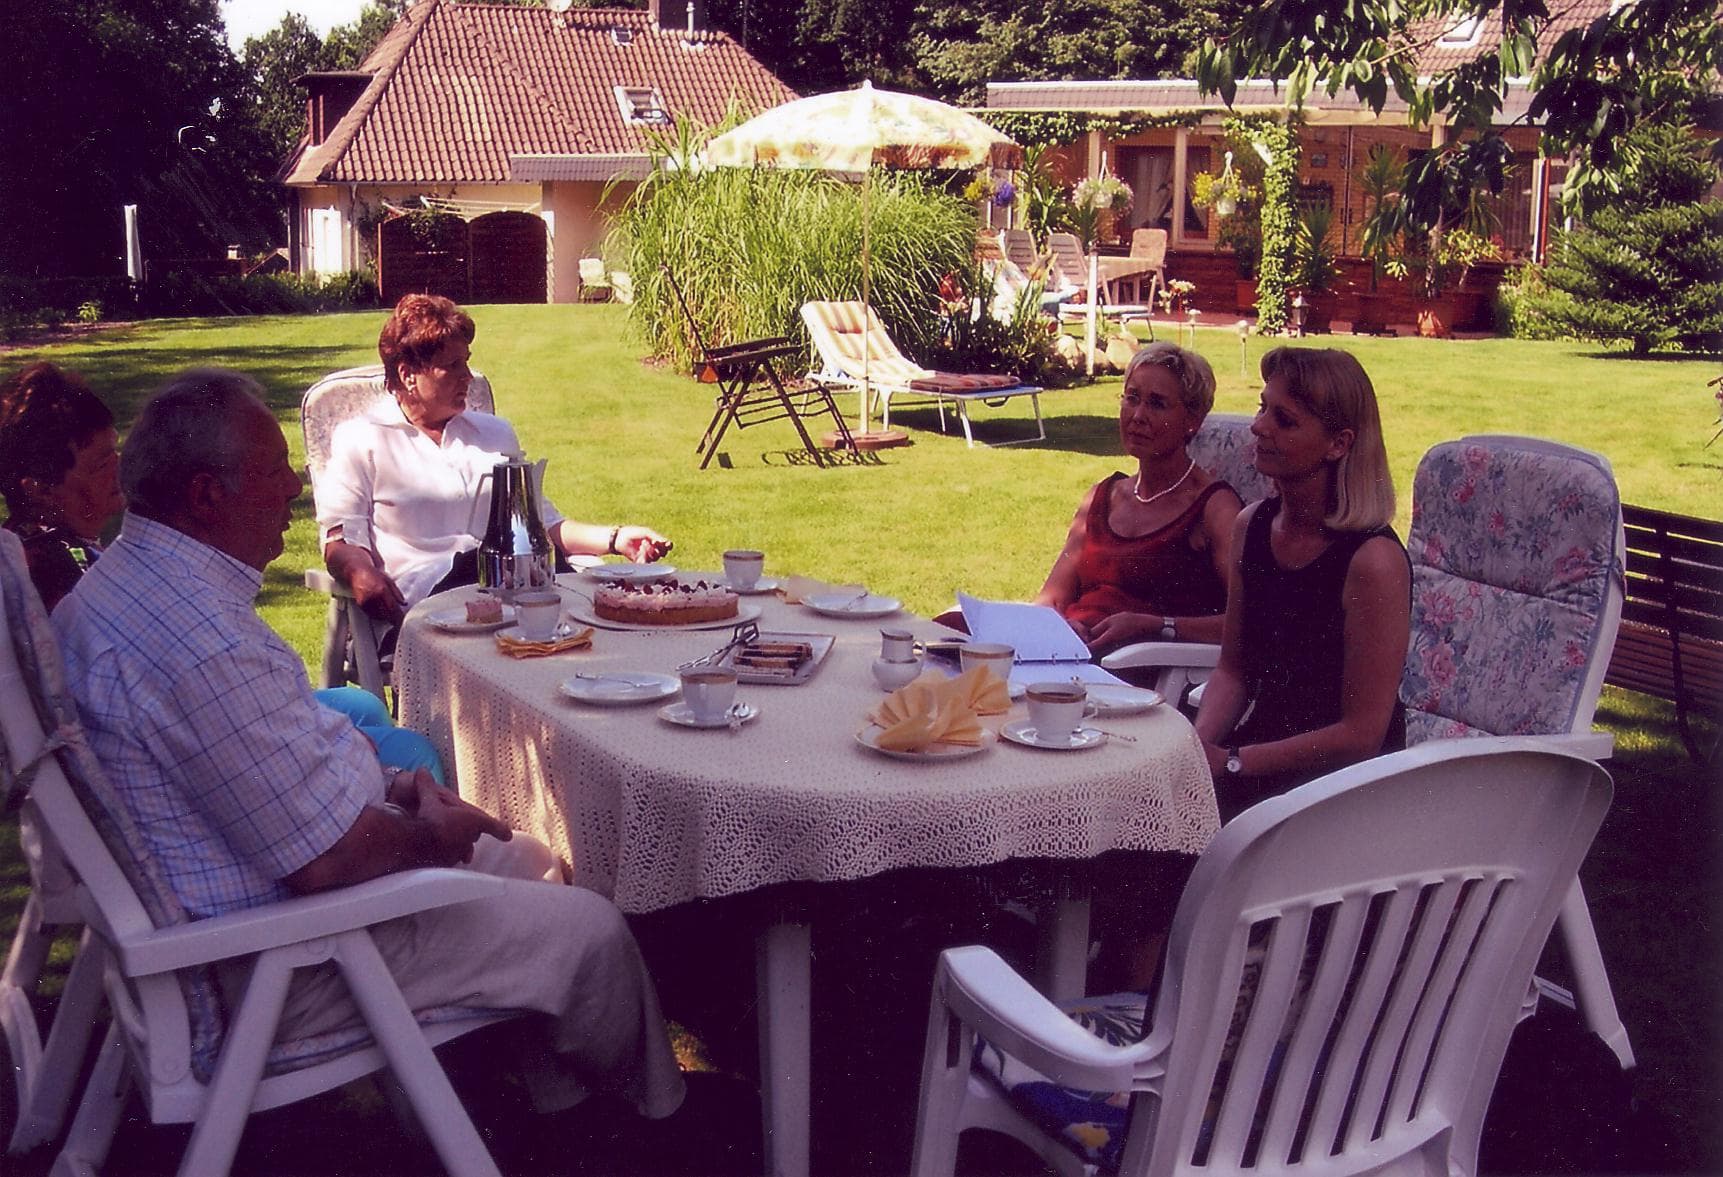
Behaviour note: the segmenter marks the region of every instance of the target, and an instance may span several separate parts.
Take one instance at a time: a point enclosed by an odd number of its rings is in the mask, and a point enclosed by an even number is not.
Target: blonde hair
[[[1352,444],[1335,466],[1330,482],[1327,527],[1343,531],[1366,531],[1389,525],[1396,511],[1395,491],[1387,460],[1376,396],[1368,375],[1355,357],[1339,349],[1278,347],[1263,355],[1259,369],[1264,380],[1280,377],[1289,395],[1315,416],[1332,435],[1348,429],[1354,434]]]
[[[1165,368],[1176,378],[1180,389],[1180,399],[1186,410],[1200,422],[1213,408],[1216,380],[1211,366],[1203,356],[1166,341],[1155,341],[1144,346],[1130,357],[1123,374],[1123,382],[1126,387],[1138,366],[1149,365]]]

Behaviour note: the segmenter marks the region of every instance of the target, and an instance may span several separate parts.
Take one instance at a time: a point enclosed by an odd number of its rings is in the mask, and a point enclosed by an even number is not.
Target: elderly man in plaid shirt
[[[209,916],[421,866],[471,865],[508,879],[502,895],[408,916],[377,929],[377,944],[415,1009],[451,1004],[537,1011],[546,1017],[555,1063],[524,1068],[539,1111],[569,1107],[591,1090],[613,1091],[647,1117],[666,1117],[679,1106],[685,1091],[644,962],[618,910],[593,892],[541,881],[549,853],[419,772],[391,772],[347,719],[316,705],[300,658],[259,618],[253,605],[267,565],[280,554],[301,483],[279,427],[249,377],[208,368],[185,373],[151,398],[127,440],[120,472],[130,506],[119,538],[52,616],[90,742],[186,909]],[[326,965],[299,971],[290,993],[282,1033],[296,1038],[338,1029],[358,1019],[338,970]]]

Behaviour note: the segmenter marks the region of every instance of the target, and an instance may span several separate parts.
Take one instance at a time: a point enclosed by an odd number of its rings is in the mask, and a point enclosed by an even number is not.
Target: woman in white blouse
[[[476,550],[485,516],[472,508],[480,477],[521,448],[512,425],[499,417],[467,409],[474,321],[449,298],[412,293],[402,298],[379,336],[379,350],[395,405],[340,424],[333,436],[330,460],[316,490],[316,511],[327,569],[349,588],[366,612],[382,622],[398,623],[408,608],[433,592],[476,581]],[[541,500],[542,519],[559,554],[619,554],[640,563],[658,560],[672,543],[645,526],[584,524],[564,517],[548,500]]]

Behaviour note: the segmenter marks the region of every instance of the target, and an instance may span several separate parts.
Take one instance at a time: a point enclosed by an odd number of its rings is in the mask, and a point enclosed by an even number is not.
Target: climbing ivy
[[[1268,152],[1262,187],[1261,229],[1262,251],[1258,275],[1257,328],[1260,333],[1278,332],[1286,328],[1288,296],[1294,269],[1298,227],[1297,190],[1299,151],[1297,127],[1273,120],[1228,120],[1228,134],[1236,129]]]
[[[1196,127],[1203,119],[1202,111],[1191,111],[1156,114],[1126,112],[1116,116],[1080,112],[979,110],[976,115],[1024,147],[1043,145],[1057,146],[1075,142],[1090,131],[1098,131],[1110,139],[1116,140],[1157,128]]]

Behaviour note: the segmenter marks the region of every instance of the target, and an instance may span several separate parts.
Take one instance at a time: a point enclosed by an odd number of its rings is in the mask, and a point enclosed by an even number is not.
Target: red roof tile
[[[657,27],[645,10],[576,8],[560,15],[544,8],[420,0],[371,53],[362,67],[374,75],[370,84],[321,145],[303,145],[285,167],[286,182],[436,183],[508,181],[511,154],[628,154],[646,151],[648,127],[623,120],[614,87],[655,87],[668,113],[711,125],[723,117],[733,98],[746,110],[764,110],[797,96],[726,34],[716,30],[668,30]],[[612,37],[613,28],[633,35]]]
[[[1443,44],[1439,37],[1466,18],[1462,12],[1414,23],[1409,31],[1414,43],[1425,45],[1418,54],[1419,71],[1426,75],[1433,75],[1476,58],[1483,49],[1496,47],[1501,38],[1500,11],[1492,11],[1483,21],[1475,40],[1471,44],[1455,45]],[[1598,17],[1608,15],[1611,9],[1610,0],[1571,0],[1561,6],[1538,31],[1539,60],[1546,54],[1562,33],[1572,28],[1582,28]]]

